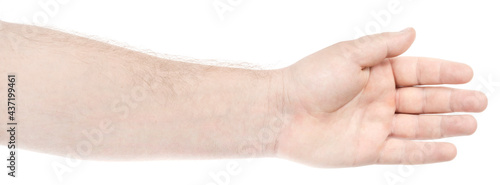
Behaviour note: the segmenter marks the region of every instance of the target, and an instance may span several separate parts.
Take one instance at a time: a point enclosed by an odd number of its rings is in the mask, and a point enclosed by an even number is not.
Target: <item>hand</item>
[[[336,44],[319,51],[284,69],[286,94],[285,99],[287,107],[285,114],[289,121],[278,137],[276,152],[277,156],[320,167],[343,167],[376,164],[416,164],[440,162],[453,159],[456,155],[456,149],[453,144],[444,142],[421,142],[412,140],[433,139],[472,134],[476,129],[476,121],[471,115],[432,115],[436,113],[465,112],[481,112],[487,107],[487,98],[482,92],[455,89],[444,87],[427,87],[418,85],[461,84],[470,81],[473,75],[472,69],[464,64],[429,58],[413,57],[397,57],[409,48],[415,37],[415,31],[411,28],[399,32],[378,34]]]

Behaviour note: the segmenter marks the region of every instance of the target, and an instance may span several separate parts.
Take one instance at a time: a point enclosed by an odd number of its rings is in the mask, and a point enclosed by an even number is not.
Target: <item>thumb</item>
[[[399,32],[388,32],[372,35],[365,36],[354,40],[339,43],[338,46],[342,51],[345,57],[349,60],[356,63],[362,67],[368,67],[376,65],[383,61],[385,58],[389,58],[397,56],[403,53],[410,47],[414,40],[416,34],[414,28],[407,28]]]

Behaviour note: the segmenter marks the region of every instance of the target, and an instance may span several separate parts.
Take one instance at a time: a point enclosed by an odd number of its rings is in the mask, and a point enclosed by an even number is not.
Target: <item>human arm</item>
[[[85,159],[135,160],[185,158],[214,158],[229,157],[270,156],[274,154],[274,138],[263,143],[258,141],[259,132],[270,124],[279,121],[279,99],[282,88],[281,76],[277,70],[252,70],[220,67],[179,62],[152,56],[120,47],[48,29],[30,26],[4,23],[1,36],[2,42],[0,53],[2,65],[2,75],[12,72],[17,74],[19,135],[19,147],[32,150],[65,156],[69,154],[78,156]],[[6,139],[3,131],[2,145]],[[91,152],[86,151],[90,142]],[[29,30],[30,34],[24,34],[25,30]],[[3,117],[7,116],[3,110]]]
[[[407,50],[416,35],[412,29],[398,33],[387,33],[339,43],[317,52],[286,68],[275,70],[250,70],[208,66],[178,62],[150,56],[142,53],[42,28],[34,28],[39,35],[23,40],[16,50],[3,45],[1,56],[5,64],[2,73],[15,72],[20,76],[19,86],[20,90],[19,99],[25,113],[19,112],[24,124],[19,127],[26,135],[21,142],[26,148],[61,155],[78,149],[79,143],[89,140],[82,131],[99,128],[102,121],[111,122],[112,131],[104,134],[101,141],[94,145],[91,153],[83,157],[87,159],[138,159],[253,157],[276,156],[316,166],[337,167],[395,163],[414,164],[436,162],[451,160],[456,154],[456,148],[450,143],[437,143],[415,142],[410,139],[432,139],[450,136],[471,134],[475,130],[476,122],[471,116],[417,115],[423,113],[469,112],[483,111],[486,106],[486,97],[479,92],[430,87],[412,87],[416,85],[465,83],[472,78],[472,70],[466,65],[435,59],[408,57],[393,58]],[[2,40],[21,32],[20,25],[8,25],[3,31]],[[66,69],[59,72],[53,69]]]

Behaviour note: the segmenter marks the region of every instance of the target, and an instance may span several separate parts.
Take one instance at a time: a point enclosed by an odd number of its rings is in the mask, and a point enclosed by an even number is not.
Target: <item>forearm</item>
[[[252,70],[228,68],[185,63],[158,58],[138,52],[43,28],[28,27],[34,32],[27,37],[23,33],[21,25],[4,24],[1,35],[0,55],[3,75],[12,72],[18,75],[18,93],[19,147],[62,155],[77,151],[82,142],[89,141],[93,145],[90,153],[81,157],[93,159],[176,158],[183,157],[206,158],[212,157],[265,156],[273,155],[276,138],[282,125],[282,77],[279,70]],[[2,117],[6,117],[6,111],[1,111]]]

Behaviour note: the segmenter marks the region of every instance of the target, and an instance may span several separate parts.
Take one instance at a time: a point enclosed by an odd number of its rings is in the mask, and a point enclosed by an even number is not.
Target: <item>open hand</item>
[[[414,140],[434,139],[471,134],[476,130],[476,121],[471,115],[438,115],[438,113],[465,112],[481,112],[487,107],[487,97],[481,92],[426,85],[449,84],[461,84],[470,81],[473,75],[472,69],[467,65],[438,59],[415,57],[397,57],[409,48],[415,37],[415,31],[410,28],[403,31],[366,36],[356,40],[338,43],[317,52],[284,69],[286,115],[290,123],[282,131],[277,142],[277,156],[320,167],[342,167],[375,164],[414,164],[431,163],[452,160],[456,155],[456,149],[453,144],[444,142],[423,142]]]

